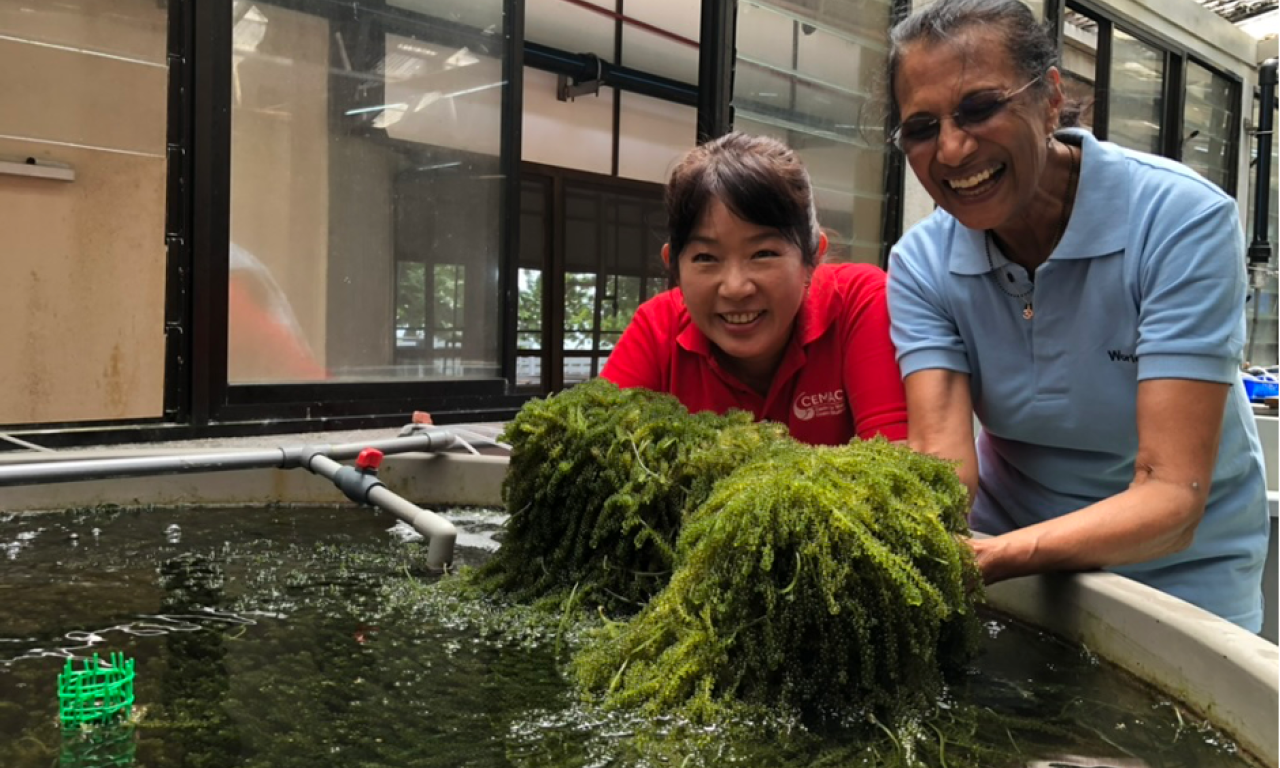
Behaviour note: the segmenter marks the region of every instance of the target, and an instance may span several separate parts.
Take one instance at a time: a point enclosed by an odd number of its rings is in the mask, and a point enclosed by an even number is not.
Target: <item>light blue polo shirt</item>
[[[967,229],[941,208],[911,229],[893,249],[889,274],[891,328],[903,377],[924,369],[947,369],[969,374],[974,410],[983,427],[977,443],[981,487],[969,520],[975,530],[997,534],[1063,515],[1125,490],[1132,479],[1138,445],[1136,407],[1139,380],[1174,378],[1231,383],[1207,508],[1189,549],[1155,561],[1111,569],[1201,606],[1255,632],[1261,627],[1261,577],[1269,528],[1261,448],[1239,371],[1244,341],[1245,268],[1243,235],[1234,200],[1182,164],[1101,142],[1085,131],[1063,131],[1058,138],[1083,147],[1078,192],[1068,228],[1050,258],[1036,270],[1034,283],[991,242],[992,271],[984,247],[985,232]],[[1030,289],[1035,318],[1023,318],[1024,300],[1012,297]]]

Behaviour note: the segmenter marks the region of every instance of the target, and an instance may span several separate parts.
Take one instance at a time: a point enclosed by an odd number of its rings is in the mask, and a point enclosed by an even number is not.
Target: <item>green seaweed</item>
[[[510,517],[501,550],[469,580],[516,602],[531,602],[560,614],[562,626],[571,610],[597,611],[604,621],[569,662],[581,688],[607,705],[706,723],[721,721],[737,706],[778,705],[801,713],[806,720],[898,721],[933,706],[949,680],[962,672],[976,649],[979,578],[969,549],[956,539],[966,533],[967,495],[950,464],[877,439],[833,448],[801,445],[776,424],[755,424],[747,413],[690,414],[673,397],[596,380],[524,407],[502,436],[514,449],[503,491]]]
[[[686,522],[678,542],[678,568],[668,587],[621,629],[605,629],[575,657],[573,669],[581,685],[614,706],[639,707],[652,714],[676,712],[699,723],[722,718],[725,702],[792,706],[810,719],[840,719],[852,713],[892,720],[930,707],[943,692],[946,679],[961,673],[976,649],[978,623],[974,609],[976,573],[969,551],[954,538],[965,531],[966,494],[949,465],[879,439],[831,449],[782,444],[727,476]]]
[[[511,463],[503,488],[504,504],[511,514],[501,549],[476,575],[481,583],[518,601],[543,601],[556,610],[571,592],[585,606],[603,605],[612,612],[634,613],[665,585],[675,568],[675,543],[685,515],[709,495],[715,482],[762,449],[791,441],[781,425],[753,423],[750,414],[736,412],[721,416],[710,413],[691,414],[673,397],[640,389],[622,390],[599,378],[550,397],[526,404],[500,437],[512,445]]]

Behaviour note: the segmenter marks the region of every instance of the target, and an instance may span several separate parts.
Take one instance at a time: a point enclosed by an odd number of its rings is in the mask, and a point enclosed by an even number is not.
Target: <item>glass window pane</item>
[[[884,165],[886,152],[880,108],[873,94],[884,63],[890,2],[874,0],[825,5],[818,12],[800,2],[743,0],[738,11],[737,66],[734,85],[735,128],[749,133],[774,136],[795,149],[805,163],[813,181],[820,222],[832,241],[831,261],[862,260],[879,263],[882,246],[882,212],[884,204]]]
[[[2,2],[0,13],[0,159],[40,165],[69,179],[57,180],[14,174],[0,174],[0,259],[6,274],[0,292],[0,424],[158,418],[164,411],[166,250],[165,243],[168,15],[166,4],[148,0],[96,0],[92,2]]]
[[[1096,101],[1098,26],[1094,19],[1073,10],[1066,10],[1063,24],[1064,38],[1062,57],[1063,86],[1070,117],[1063,124],[1085,128],[1092,131],[1094,123],[1094,105]]]
[[[1117,27],[1113,31],[1108,128],[1109,140],[1132,149],[1161,155],[1161,139],[1165,61],[1164,51],[1148,45]]]
[[[593,335],[590,331],[572,331],[566,330],[564,337],[564,347],[566,350],[583,351],[592,349]]]
[[[1280,144],[1273,137],[1270,185],[1268,238],[1272,247],[1271,259],[1265,267],[1254,270],[1250,277],[1250,289],[1246,304],[1247,340],[1245,359],[1249,364],[1261,366],[1275,366],[1280,359],[1277,342],[1278,322],[1278,293],[1277,268],[1280,258],[1277,250],[1280,213],[1277,203],[1280,198]],[[1251,162],[1249,176],[1249,190],[1248,205],[1252,206],[1255,200],[1257,182],[1256,161],[1258,154],[1258,141],[1254,136],[1249,143]],[[1253,98],[1253,125],[1259,125],[1259,99]],[[1252,225],[1253,217],[1250,210],[1246,241],[1253,239]],[[1280,119],[1280,110],[1273,110],[1273,127]]]
[[[615,5],[614,0],[584,0],[588,4],[608,13],[600,13],[579,3],[566,0],[525,0],[525,40],[562,50],[577,52],[591,52],[610,62],[615,62],[614,52],[615,20],[608,15],[614,11]]]
[[[518,348],[522,350],[536,350],[542,348],[541,333],[543,322],[543,299],[544,283],[542,270],[525,269],[521,268],[518,275],[519,295],[518,318]]]
[[[641,303],[666,288],[665,268],[659,255],[666,236],[662,228],[665,216],[660,189],[620,191],[572,181],[565,184],[565,261],[568,270],[565,279],[563,339],[566,376],[591,372],[591,364],[579,361],[588,356],[601,359],[600,352],[611,350]]]
[[[399,262],[397,266],[396,341],[396,352],[397,358],[418,360],[423,358],[426,347],[427,312],[425,298],[426,272],[424,264],[413,262]]]
[[[233,49],[231,195],[232,283],[246,282],[243,301],[229,305],[228,377],[231,382],[352,381],[496,376],[499,371],[500,170],[498,161],[502,91],[502,0],[393,0],[397,13],[378,12],[379,3],[344,3],[340,12],[326,0],[289,0],[287,9],[268,2],[234,3],[237,30]]]
[[[1187,61],[1185,107],[1182,149],[1182,161],[1231,194],[1236,191],[1226,189],[1230,174],[1230,163],[1232,159],[1234,113],[1233,90],[1232,83],[1227,78],[1192,61]]]
[[[618,176],[663,184],[681,156],[696,145],[697,112],[695,108],[633,93],[618,93],[620,99],[618,161]]]
[[[517,324],[516,346],[519,352],[539,352],[550,345],[544,326],[544,294],[547,289],[543,271],[547,263],[548,234],[551,228],[549,218],[551,182],[543,178],[523,180],[521,194],[521,233],[519,249]],[[516,386],[544,389],[541,354],[527,355],[517,355]]]
[[[630,322],[640,303],[641,278],[637,276],[610,275],[607,279],[607,293],[603,300],[601,324],[601,349],[611,349],[621,333]]]
[[[689,2],[669,3],[642,3],[627,7],[628,16],[650,24],[663,30],[664,34],[630,24],[624,24],[622,30],[621,65],[696,86],[698,81],[700,21],[700,4]]]
[[[525,356],[517,356],[516,367],[516,385],[520,387],[543,387],[543,380],[541,366],[541,356]]]
[[[595,326],[597,276],[593,273],[568,273],[565,280],[566,287],[564,305],[565,349],[580,350],[592,350],[592,331]]]
[[[566,387],[586,381],[593,377],[593,358],[588,356],[565,356],[563,363],[563,379]]]
[[[557,78],[554,74],[526,67],[524,73],[522,128],[522,160],[607,175],[612,172],[613,102],[620,95],[612,88],[601,88],[598,94],[583,95],[565,103],[557,99]]]

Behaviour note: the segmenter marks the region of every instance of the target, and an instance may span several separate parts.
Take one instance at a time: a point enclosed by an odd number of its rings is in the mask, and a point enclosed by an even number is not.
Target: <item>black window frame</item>
[[[381,426],[404,422],[412,410],[430,410],[440,423],[508,419],[528,396],[513,392],[515,344],[513,268],[519,231],[507,214],[518,201],[523,77],[523,3],[519,0],[504,0],[503,76],[507,84],[503,94],[499,163],[505,182],[497,218],[503,222],[499,278],[502,294],[498,377],[442,381],[332,382],[264,384],[235,384],[227,381],[227,297],[230,196],[230,76],[233,27],[229,3],[183,1],[193,6],[195,24],[192,123],[207,130],[195,132],[193,148],[192,305],[189,320],[191,348],[170,364],[179,373],[182,359],[189,360],[187,393],[182,393],[182,377],[175,384],[171,418],[184,419],[196,429],[272,420],[274,429],[306,430]],[[355,34],[374,36],[417,31],[420,17],[386,4],[385,0],[362,0],[361,5],[308,3],[300,0],[268,0],[268,4],[319,15]],[[465,39],[482,33],[460,26],[445,32]],[[432,19],[433,26],[440,27],[446,23]],[[383,135],[378,141],[397,142]]]
[[[1054,22],[1061,31],[1066,9],[1089,17],[1098,24],[1098,41],[1095,74],[1094,135],[1101,140],[1107,140],[1109,133],[1109,99],[1103,96],[1110,91],[1110,75],[1113,50],[1112,37],[1117,26],[1127,34],[1147,45],[1162,51],[1164,55],[1160,144],[1162,156],[1181,162],[1183,158],[1183,140],[1185,125],[1186,70],[1188,60],[1224,78],[1231,83],[1233,105],[1231,140],[1228,156],[1227,188],[1222,191],[1238,199],[1240,153],[1241,149],[1240,131],[1243,109],[1243,76],[1221,69],[1185,47],[1146,26],[1128,15],[1106,7],[1098,0],[1057,0]],[[1060,49],[1063,36],[1059,33]]]
[[[503,97],[499,163],[503,176],[500,272],[499,377],[441,382],[396,381],[370,383],[232,384],[227,381],[232,43],[234,26],[229,0],[168,0],[168,43],[167,188],[164,236],[166,251],[163,404],[156,417],[14,424],[4,430],[53,447],[392,426],[403,423],[410,410],[430,409],[439,423],[508,419],[536,392],[516,385],[519,232],[524,66],[528,65],[581,79],[603,72],[606,85],[698,108],[698,131],[705,136],[729,129],[736,0],[703,0],[702,46],[717,58],[700,68],[697,85],[598,61],[594,56],[551,49],[524,41],[524,0],[504,0],[503,77],[508,84]],[[392,33],[396,17],[420,23],[419,15],[387,5],[386,0],[362,0],[360,5],[334,0],[320,4],[299,0],[266,0],[269,4],[359,26],[390,20]],[[619,45],[625,3],[616,0],[612,13],[618,20],[614,46]],[[609,186],[630,181],[604,176]],[[886,219],[886,228],[897,229],[901,222]],[[909,0],[892,0],[904,8]]]
[[[543,375],[541,387],[521,387],[525,391],[540,395],[565,389],[564,362],[567,357],[599,357],[598,338],[593,350],[583,352],[564,349],[565,300],[567,271],[565,220],[566,187],[603,193],[628,193],[650,197],[656,204],[662,201],[663,185],[655,183],[530,162],[522,165],[522,179],[543,184],[545,191],[547,222],[543,252],[543,289],[542,303],[543,315],[542,339],[540,351]],[[603,274],[597,268],[597,277]]]

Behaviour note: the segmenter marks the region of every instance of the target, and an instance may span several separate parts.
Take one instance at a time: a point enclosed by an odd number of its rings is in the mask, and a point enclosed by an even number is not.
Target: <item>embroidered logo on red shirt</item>
[[[798,395],[793,404],[793,413],[796,418],[803,421],[808,421],[815,418],[837,416],[845,413],[845,395],[843,389],[839,389],[828,392],[811,394],[802,392]]]

